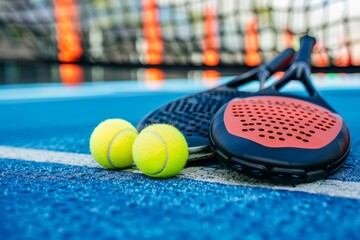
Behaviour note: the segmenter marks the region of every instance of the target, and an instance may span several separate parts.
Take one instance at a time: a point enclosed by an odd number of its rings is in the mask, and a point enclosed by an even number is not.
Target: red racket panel
[[[274,148],[289,148],[318,149],[327,145],[335,139],[341,130],[343,122],[342,118],[337,114],[331,112],[325,108],[315,104],[301,100],[292,98],[277,96],[255,96],[241,99],[237,98],[232,100],[226,107],[224,115],[224,123],[227,130],[230,134],[250,140],[267,147]]]

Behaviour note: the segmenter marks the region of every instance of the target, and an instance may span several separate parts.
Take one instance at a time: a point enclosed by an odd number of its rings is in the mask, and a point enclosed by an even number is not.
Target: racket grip
[[[288,48],[278,55],[268,63],[265,65],[268,70],[271,74],[276,72],[287,67],[293,59],[294,54],[295,52],[292,48]]]
[[[316,42],[315,38],[310,36],[303,36],[300,40],[300,49],[296,57],[295,62],[304,62],[310,65],[311,65],[311,56],[312,50]]]

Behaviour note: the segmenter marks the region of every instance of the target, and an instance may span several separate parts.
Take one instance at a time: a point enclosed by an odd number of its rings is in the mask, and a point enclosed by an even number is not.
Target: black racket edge
[[[289,184],[311,182],[325,178],[338,171],[345,162],[350,151],[351,145],[349,129],[343,120],[343,127],[349,140],[349,144],[343,155],[336,161],[328,165],[321,169],[306,171],[303,169],[288,169],[275,167],[270,171],[266,171],[267,167],[258,163],[254,164],[245,160],[234,157],[221,150],[215,148],[216,144],[213,139],[211,128],[210,127],[209,135],[211,147],[214,152],[215,157],[227,166],[246,174],[266,181],[271,180],[269,181],[285,184]],[[336,112],[320,95],[311,82],[311,53],[316,41],[312,36],[303,36],[300,40],[300,50],[292,64],[281,79],[259,93],[254,95],[258,96],[263,95],[273,95],[280,92],[278,91],[292,80],[301,81],[309,95],[309,97],[304,97],[289,95],[291,97],[308,101],[326,108],[336,114]],[[218,112],[218,113],[227,106],[225,104]],[[241,170],[236,168],[237,164]],[[289,94],[281,94],[281,96],[287,95]]]
[[[184,99],[188,97],[207,92],[215,91],[222,88],[226,87],[235,88],[248,83],[255,80],[260,79],[260,88],[264,86],[264,83],[269,76],[278,71],[286,69],[292,60],[294,56],[295,52],[292,48],[287,48],[273,59],[269,63],[261,65],[260,66],[241,75],[228,82],[214,88],[204,91],[192,94],[182,97],[178,98],[167,103],[163,105],[152,111],[143,117],[137,125],[137,130],[140,131],[147,126],[143,123],[149,118],[160,109],[162,109],[166,106],[174,102]]]

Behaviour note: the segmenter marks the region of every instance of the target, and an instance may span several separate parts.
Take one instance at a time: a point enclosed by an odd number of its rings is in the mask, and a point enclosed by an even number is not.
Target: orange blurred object
[[[83,82],[84,82],[84,71],[82,67],[78,65],[74,64],[70,64],[66,63],[68,64],[60,64],[59,68],[60,72],[60,76],[61,80],[64,85],[74,86],[79,85]]]
[[[324,67],[328,66],[330,61],[327,52],[322,43],[319,42],[315,44],[314,49],[313,57],[314,65],[318,67]]]
[[[273,77],[276,81],[282,78],[285,74],[285,72],[283,71],[278,71],[280,72],[275,72],[273,75]]]
[[[165,79],[165,74],[162,70],[154,68],[149,68],[145,70],[144,75],[144,79],[147,87],[152,90],[159,89],[161,88],[163,83]]]
[[[159,22],[159,16],[157,4],[157,0],[142,0],[143,27],[143,31],[145,39],[145,60],[146,64],[153,64],[151,65],[160,64],[163,62],[163,46],[162,37],[161,26]]]
[[[218,49],[218,47],[219,49],[217,37],[218,39],[218,33],[217,18],[215,9],[212,7],[209,6],[205,8],[204,34],[205,33],[203,41],[203,63],[208,66],[215,66],[219,64],[220,59]]]
[[[283,37],[284,37],[285,48],[293,48],[294,46],[294,36],[289,30],[285,30],[284,33]]]
[[[251,20],[250,20],[246,26],[244,39],[245,37],[245,64],[249,66],[256,66],[260,64],[262,60],[259,51],[259,37],[257,29],[257,23],[255,18]]]
[[[350,66],[352,62],[351,60],[351,56],[349,48],[345,43],[343,43],[338,51],[337,51],[335,56],[334,57],[334,65],[337,66],[342,67],[346,67]]]
[[[203,71],[202,77],[205,85],[209,87],[215,86],[219,82],[221,75],[218,71],[214,70],[207,70]]]
[[[77,0],[54,0],[54,13],[56,21],[57,38],[58,46],[58,59],[63,62],[71,62],[78,61],[81,57],[83,53],[81,42],[82,42],[81,29],[80,23],[78,15]]]

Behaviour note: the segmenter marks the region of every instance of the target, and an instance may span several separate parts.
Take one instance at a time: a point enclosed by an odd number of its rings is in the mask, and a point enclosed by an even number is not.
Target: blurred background
[[[175,0],[13,0],[0,2],[0,84],[46,82],[61,82],[68,85],[76,85],[85,81],[136,80],[145,79],[157,81],[176,78],[203,79],[214,82],[222,76],[238,75],[248,69],[268,60],[287,47],[297,48],[300,36],[307,33],[316,37],[317,41],[312,58],[314,72],[351,72],[358,71],[360,64],[360,2],[355,0]]]

